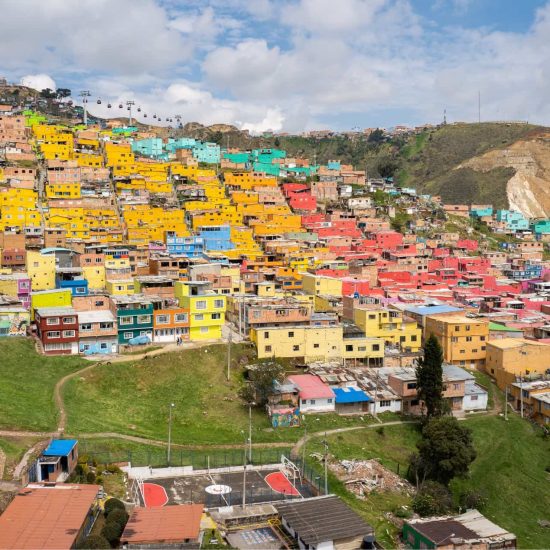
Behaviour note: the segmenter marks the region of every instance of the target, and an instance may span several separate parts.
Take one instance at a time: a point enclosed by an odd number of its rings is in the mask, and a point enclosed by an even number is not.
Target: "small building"
[[[78,460],[78,441],[74,439],[63,440],[61,439],[53,439],[50,443],[48,447],[44,450],[36,463],[36,477],[37,481],[52,482],[62,482],[66,480],[73,471],[77,464]]]
[[[288,377],[288,381],[296,386],[299,391],[299,408],[302,413],[313,412],[335,412],[335,394],[331,388],[322,381],[319,377],[309,374],[293,375]]]
[[[481,513],[474,509],[455,517],[443,517],[416,519],[406,521],[403,527],[403,539],[407,548],[425,548],[430,549],[443,548],[447,550],[468,550],[473,548],[480,550],[512,549],[516,548],[516,536],[488,520]]]
[[[101,488],[99,485],[55,484],[31,484],[19,491],[0,517],[0,548],[7,550],[41,549],[46,550],[68,550],[76,547],[89,534],[100,511],[98,503],[98,494]]]
[[[335,409],[338,414],[363,414],[369,411],[369,403],[373,400],[362,390],[352,386],[333,388],[332,389],[335,395]]]
[[[35,314],[35,320],[37,328],[37,334],[43,346],[44,353],[49,354],[78,354],[79,327],[78,322],[78,313],[71,307],[67,306],[65,307],[45,307],[36,309]]]
[[[338,497],[333,495],[279,503],[274,504],[280,516],[283,527],[296,542],[298,549],[314,549],[351,548],[372,547],[375,539],[373,528],[368,524]],[[369,542],[371,546],[367,546]]]
[[[158,549],[167,548],[200,548],[201,542],[201,519],[203,511],[203,504],[185,504],[177,506],[157,507],[148,508],[138,507],[134,509],[127,523],[120,540],[122,548],[153,548]]]

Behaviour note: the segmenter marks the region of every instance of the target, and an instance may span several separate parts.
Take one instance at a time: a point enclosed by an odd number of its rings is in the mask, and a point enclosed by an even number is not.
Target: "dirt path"
[[[6,460],[6,456],[3,450],[0,447],[0,480],[3,479],[4,472]]]
[[[58,380],[54,388],[54,400],[59,413],[59,417],[57,431],[61,434],[65,431],[67,419],[67,417],[62,396],[62,389],[64,384],[69,380],[93,369],[97,366],[101,364],[101,362],[97,362],[93,364],[71,373]]]
[[[25,469],[31,457],[36,453],[38,453],[38,450],[42,448],[46,445],[47,441],[39,441],[28,450],[26,452],[20,461],[14,469],[13,476],[14,480],[20,479],[22,473]]]

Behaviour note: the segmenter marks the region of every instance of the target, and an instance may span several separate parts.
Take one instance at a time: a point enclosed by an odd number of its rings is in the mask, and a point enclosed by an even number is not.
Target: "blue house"
[[[72,472],[76,466],[78,461],[78,441],[74,439],[53,439],[50,443],[48,447],[44,450],[36,463],[36,481],[55,482],[63,482]]]
[[[56,270],[56,288],[61,289],[70,289],[73,296],[87,296],[89,292],[88,285],[88,281],[82,274],[82,269],[75,267],[58,267]]]
[[[179,255],[189,257],[201,257],[205,249],[204,238],[195,236],[187,237],[180,237],[173,235],[168,235],[166,238],[166,245],[168,253],[172,255]]]
[[[209,251],[213,250],[218,251],[231,250],[235,248],[235,244],[231,242],[231,229],[229,225],[222,225],[220,226],[205,226],[200,228],[198,235],[204,242],[204,250]]]
[[[192,153],[194,158],[201,162],[213,164],[220,164],[221,152],[220,147],[218,144],[206,142],[197,142],[192,148]]]
[[[529,230],[529,220],[526,218],[519,212],[511,210],[498,210],[496,216],[497,221],[506,223],[506,229],[510,231],[518,231]]]
[[[531,229],[538,238],[543,235],[550,234],[550,219],[540,220],[536,221],[531,225]]]
[[[475,218],[479,218],[483,217],[492,216],[493,214],[493,210],[492,206],[488,206],[484,208],[474,208],[470,210],[470,217]]]
[[[164,156],[164,150],[163,143],[162,139],[158,138],[149,138],[147,139],[137,140],[132,142],[131,146],[133,152],[145,156],[153,158],[160,158]]]
[[[366,413],[369,409],[369,404],[372,400],[365,392],[355,387],[350,386],[348,387],[331,388],[335,395],[335,409],[338,414],[349,414]]]

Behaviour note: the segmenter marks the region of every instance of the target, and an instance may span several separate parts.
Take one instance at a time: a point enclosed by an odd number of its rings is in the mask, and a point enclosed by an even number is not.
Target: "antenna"
[[[443,125],[446,125],[447,124],[446,113],[446,109],[444,109]]]

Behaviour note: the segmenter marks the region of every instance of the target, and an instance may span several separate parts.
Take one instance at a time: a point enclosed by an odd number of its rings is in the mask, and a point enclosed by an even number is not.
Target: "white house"
[[[335,412],[335,395],[332,389],[327,385],[317,376],[308,374],[302,375],[293,375],[288,377],[288,381],[294,384],[299,389],[299,405],[301,413],[314,412]]]

